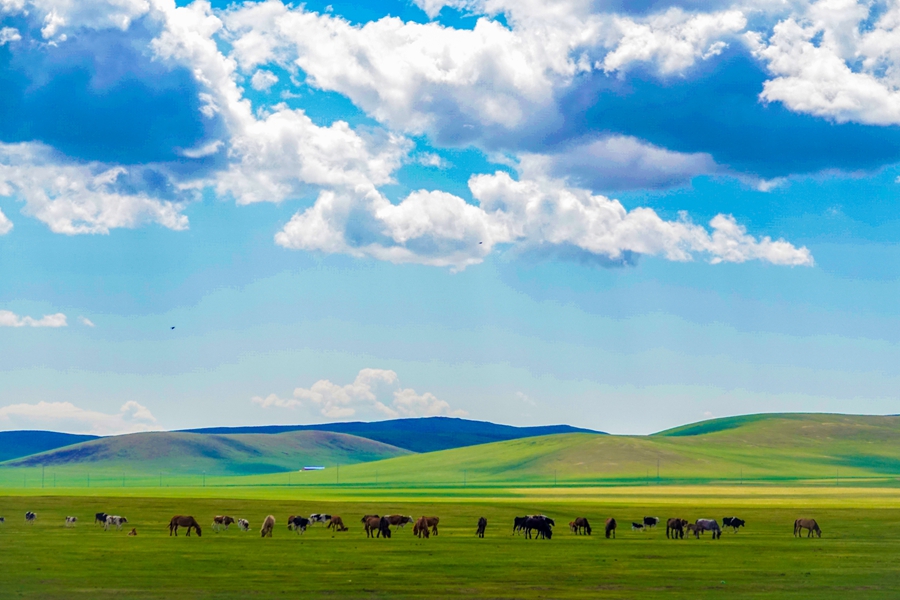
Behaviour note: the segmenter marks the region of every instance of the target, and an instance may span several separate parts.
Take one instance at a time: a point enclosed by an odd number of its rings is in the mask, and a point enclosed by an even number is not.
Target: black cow
[[[632,530],[643,531],[644,529],[644,525],[640,523],[638,523],[632,522]]]
[[[36,518],[36,513],[32,512],[33,511],[29,511],[25,513],[25,518],[26,522],[28,522],[32,524],[35,522]]]
[[[5,523],[5,519],[4,517],[0,517],[0,523]]]
[[[307,527],[310,523],[310,520],[304,517],[300,516],[295,516],[288,520],[288,529],[292,529],[299,534],[304,533]]]
[[[552,539],[552,520],[538,516],[536,517],[529,517],[525,523],[525,537],[528,539],[532,539],[532,531],[534,530],[538,532],[536,538],[543,539]]]
[[[740,527],[744,527],[746,524],[745,520],[735,517],[724,517],[723,520],[723,527],[732,527],[734,532],[736,533]]]
[[[659,517],[643,517],[643,525],[650,528],[655,527],[659,522]]]
[[[311,523],[326,523],[331,520],[332,515],[319,513],[315,513],[310,515],[309,519]]]
[[[485,517],[480,517],[478,521],[477,529],[476,533],[477,537],[484,538],[484,536],[487,524],[487,521]]]
[[[100,523],[101,525],[105,525],[108,514],[104,512],[100,512],[95,514],[95,524]]]

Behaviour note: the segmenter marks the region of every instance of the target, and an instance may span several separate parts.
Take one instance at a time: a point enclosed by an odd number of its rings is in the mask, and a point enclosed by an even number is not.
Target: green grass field
[[[358,598],[478,597],[487,598],[724,598],[839,598],[895,598],[900,596],[900,492],[892,488],[851,488],[764,486],[654,486],[639,488],[598,488],[422,489],[335,487],[261,487],[130,489],[125,497],[116,490],[56,489],[56,495],[33,495],[27,490],[0,490],[0,513],[8,519],[0,528],[0,598],[269,598],[273,597]],[[667,541],[663,527],[646,533],[631,532],[627,524],[646,515],[720,518],[736,513],[748,521],[747,529],[715,541],[708,538]],[[414,538],[409,527],[396,531],[392,540],[367,540],[358,521],[362,513],[440,515],[440,535],[424,541]],[[512,516],[541,512],[556,518],[558,524],[552,541],[530,541],[511,535]],[[352,530],[335,534],[318,525],[301,537],[285,529],[287,515],[326,512],[342,515]],[[175,513],[195,515],[204,527],[203,536],[169,538],[165,525]],[[94,511],[126,515],[139,536],[132,537],[91,524]],[[213,533],[209,525],[215,513],[250,519],[252,532]],[[825,533],[821,539],[795,539],[791,522],[800,515],[818,518]],[[587,516],[596,528],[591,537],[571,535],[565,524],[576,516]],[[258,529],[263,517],[271,512],[278,521],[273,539],[260,539]],[[616,516],[621,526],[616,540],[603,539],[601,523],[606,516]],[[487,538],[476,539],[473,532],[479,515],[489,519]],[[24,524],[25,510],[39,513],[36,525]],[[63,527],[66,514],[80,517],[75,529]]]

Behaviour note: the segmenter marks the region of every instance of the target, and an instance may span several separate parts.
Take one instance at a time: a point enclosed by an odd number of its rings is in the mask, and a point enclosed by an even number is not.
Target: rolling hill
[[[57,471],[89,469],[96,474],[107,472],[135,474],[154,474],[161,473],[182,475],[205,474],[212,476],[241,475],[295,471],[305,466],[318,465],[350,464],[376,460],[408,454],[406,450],[360,437],[337,433],[313,431],[300,431],[278,434],[205,435],[189,433],[158,432],[133,434],[100,438],[2,463],[2,467],[49,467]]]
[[[220,427],[183,430],[191,433],[220,434],[281,433],[291,431],[325,431],[355,435],[399,447],[417,453],[429,452],[515,439],[564,433],[603,433],[565,425],[520,427],[449,417],[425,417],[421,418],[395,419],[376,422],[352,422],[303,425],[246,427]]]
[[[0,432],[0,462],[62,447],[90,440],[97,439],[97,436],[72,434],[48,431],[32,430],[20,430],[18,431],[6,431]]]
[[[881,417],[811,414],[773,414],[710,421],[646,436],[567,434],[528,438],[424,454],[407,456],[341,469],[342,482],[371,483],[376,473],[380,484],[477,484],[515,484],[611,482],[643,483],[656,480],[658,464],[661,479],[677,481],[826,479],[867,478],[900,477],[900,417]],[[327,476],[315,474],[308,481],[327,480]]]

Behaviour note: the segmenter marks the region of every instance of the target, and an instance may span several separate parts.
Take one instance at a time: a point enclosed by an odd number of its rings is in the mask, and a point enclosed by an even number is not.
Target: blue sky
[[[282,4],[0,0],[0,429],[41,428],[106,434],[150,429],[451,415],[522,425],[564,423],[622,433],[645,433],[705,418],[774,410],[897,414],[900,254],[896,201],[900,166],[900,36],[894,3],[723,1],[647,3],[480,0]]]

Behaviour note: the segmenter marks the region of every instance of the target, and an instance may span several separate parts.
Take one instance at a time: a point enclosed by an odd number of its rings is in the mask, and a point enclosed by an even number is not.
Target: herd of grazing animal
[[[439,516],[423,517],[414,520],[412,516],[394,515],[382,516],[371,514],[361,518],[367,537],[391,539],[391,527],[402,528],[408,523],[413,523],[413,534],[421,539],[438,535]],[[666,539],[684,539],[685,534],[693,534],[697,539],[708,530],[714,540],[721,538],[723,527],[730,527],[734,533],[747,524],[745,520],[734,516],[722,518],[722,527],[715,519],[697,519],[693,524],[682,518],[671,518],[666,521]],[[556,522],[545,515],[527,515],[514,518],[513,535],[522,533],[525,539],[552,539],[552,529]],[[302,535],[311,524],[320,523],[336,532],[349,531],[339,515],[315,513],[308,518],[292,515],[288,518],[288,528]],[[186,536],[190,536],[193,528],[199,538],[202,534],[201,528],[194,516],[176,515],[170,521],[168,526],[170,536],[177,536],[179,527],[186,529]],[[801,538],[803,530],[807,530],[807,537],[822,537],[822,531],[815,519],[800,518],[794,522],[793,535]],[[241,531],[250,531],[250,522],[243,518],[236,519],[227,515],[218,515],[213,518],[213,529],[216,533],[236,523]],[[100,523],[106,531],[113,527],[119,532],[128,521],[126,517],[99,512],[95,514],[95,524]],[[569,523],[570,530],[577,535],[591,535],[592,529],[587,517],[578,517]],[[645,531],[653,528],[660,523],[659,517],[643,517],[642,522],[632,522],[632,531]],[[272,537],[276,521],[274,515],[269,515],[264,519],[260,532],[262,537]],[[611,517],[605,520],[605,538],[616,538],[617,520]],[[480,517],[477,523],[476,537],[484,538],[488,519]],[[24,514],[26,523],[33,525],[37,519],[37,513],[29,511]],[[74,527],[78,519],[74,516],[65,516],[65,528]],[[127,536],[137,536],[136,528],[132,528]],[[4,517],[0,516],[0,524],[5,522]]]

